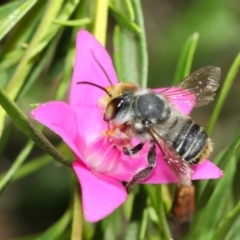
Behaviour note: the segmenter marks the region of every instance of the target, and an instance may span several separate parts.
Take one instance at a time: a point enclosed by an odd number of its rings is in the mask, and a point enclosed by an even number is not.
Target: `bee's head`
[[[116,97],[111,100],[110,101],[107,106],[104,115],[104,121],[106,121],[108,122],[112,120],[121,119],[125,118],[128,114],[129,109],[132,103],[133,93],[135,93],[131,90],[126,90],[120,95]]]

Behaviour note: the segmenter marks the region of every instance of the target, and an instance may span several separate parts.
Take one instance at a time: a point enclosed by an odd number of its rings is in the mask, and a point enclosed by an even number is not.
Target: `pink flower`
[[[147,167],[146,154],[148,145],[147,143],[137,156],[131,157],[124,155],[121,150],[117,148],[106,138],[104,133],[108,128],[107,124],[103,119],[103,109],[98,105],[99,99],[105,94],[102,90],[89,85],[80,85],[76,82],[83,81],[88,81],[107,88],[109,84],[102,70],[97,63],[93,56],[99,61],[114,84],[118,83],[117,77],[113,67],[112,62],[107,52],[93,36],[85,30],[80,30],[77,36],[77,46],[75,63],[70,92],[70,100],[69,104],[59,101],[52,101],[39,106],[30,113],[32,117],[46,126],[63,138],[64,142],[71,148],[76,158],[72,166],[81,184],[83,208],[85,219],[91,222],[97,221],[103,218],[112,212],[123,203],[124,203],[127,197],[127,193],[121,182],[123,181],[128,182],[138,170]],[[157,163],[156,167],[148,178],[141,183],[158,183],[156,184],[178,182],[178,180],[163,159],[161,152],[158,149],[157,156]],[[201,179],[218,178],[222,176],[222,171],[209,161],[207,160],[202,163],[193,167],[194,172],[191,179]],[[190,103],[194,101],[194,95],[190,102],[188,97],[188,102],[172,100],[178,109],[188,115],[192,108]]]

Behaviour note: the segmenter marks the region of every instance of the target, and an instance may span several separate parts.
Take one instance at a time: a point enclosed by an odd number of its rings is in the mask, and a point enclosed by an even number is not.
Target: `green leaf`
[[[181,80],[185,77],[188,76],[191,71],[191,68],[193,60],[194,55],[198,41],[199,37],[199,35],[198,33],[194,33],[193,35],[188,38],[182,49],[178,62],[175,74],[173,81],[174,84],[178,83]]]
[[[140,225],[139,236],[139,240],[143,240],[146,239],[147,226],[148,220],[148,210],[147,208],[143,210],[143,215]]]
[[[4,91],[0,88],[0,103],[3,108],[8,114],[11,118],[27,136],[31,139],[41,148],[56,160],[61,163],[68,166],[71,166],[71,163],[64,158],[56,149],[46,138],[28,119],[26,116],[18,107],[13,101],[11,101]]]
[[[210,239],[215,240],[224,240],[226,236],[230,230],[237,218],[239,217],[240,213],[240,200],[237,205],[233,208],[221,222],[219,226],[217,227],[215,232],[212,238]],[[239,229],[238,230],[239,232]]]
[[[3,5],[0,9],[0,40],[15,26],[18,22],[34,5],[37,1],[38,0],[27,0],[23,1],[17,1]]]
[[[10,81],[6,87],[6,91],[8,95],[11,99],[15,99],[19,93],[28,75],[36,60],[37,59],[33,59],[34,54],[38,53],[38,51],[42,50],[49,42],[53,36],[57,33],[61,26],[52,23],[52,21],[58,13],[60,8],[61,8],[62,0],[60,1],[50,1],[40,24],[28,48]],[[63,8],[58,18],[60,20],[66,20],[72,13],[78,4],[79,0],[71,0],[66,3]],[[0,107],[0,136],[2,131],[3,125],[5,118],[5,114]],[[45,37],[48,41],[43,41]]]
[[[199,229],[199,225],[202,224],[202,216],[201,214],[205,211],[205,207],[211,202],[209,201],[219,201],[220,198],[224,198],[217,195],[220,188],[222,192],[225,192],[224,185],[226,188],[225,181],[226,181],[230,183],[232,182],[233,175],[231,171],[235,171],[236,165],[235,167],[234,157],[236,153],[236,152],[240,147],[240,133],[233,142],[227,149],[220,159],[218,165],[225,173],[222,179],[220,180],[210,180],[206,185],[199,199],[198,204],[197,210],[192,227],[189,234],[187,239],[193,239],[192,237],[197,233]],[[218,196],[216,197],[214,199],[214,196]],[[214,207],[214,203],[212,206]]]
[[[20,167],[16,173],[15,173],[11,179],[11,181],[15,181],[20,179],[36,171],[42,167],[43,167],[48,164],[51,163],[52,160],[50,156],[48,155],[44,155],[38,158],[34,159],[33,158],[31,162],[26,163]],[[2,180],[4,176],[4,174],[0,174],[0,180]]]
[[[217,163],[218,167],[224,171],[226,171],[230,163],[230,159],[232,159],[235,155],[237,151],[240,147],[240,133],[231,144],[224,152]],[[215,190],[218,183],[218,181],[216,181],[210,180],[212,181],[208,181],[199,199],[201,199],[198,201],[202,203],[202,206],[206,205],[208,200],[211,196]]]
[[[114,6],[110,4],[109,3],[109,7],[112,12],[113,15],[116,20],[121,27],[124,28],[128,29],[130,32],[137,33],[141,33],[142,30],[141,29],[136,23],[130,20],[121,12]]]
[[[131,0],[125,0],[124,3],[125,4],[127,13],[129,17],[130,21],[134,21],[135,19],[135,15]]]
[[[48,45],[46,50],[45,53],[38,61],[34,66],[34,67],[30,75],[29,76],[28,80],[21,89],[18,97],[20,98],[24,96],[29,89],[30,89],[34,82],[38,80],[40,75],[46,67],[47,66],[49,66],[51,61],[52,60],[56,50],[58,44],[60,39],[60,35],[57,37],[56,37],[55,41],[50,42],[50,44]]]
[[[92,23],[92,19],[88,18],[82,18],[84,19],[72,20],[65,21],[57,20],[58,19],[53,20],[53,24],[54,23],[64,26],[78,27],[87,25],[88,24]]]
[[[128,226],[126,234],[124,240],[137,240],[139,239],[138,235],[139,237],[139,222],[135,221],[133,222],[131,222]]]
[[[35,158],[21,166],[18,169],[15,173],[10,180],[12,181],[16,181],[24,177],[29,175],[48,164],[52,162],[52,158],[47,154],[44,155],[36,158]],[[75,159],[71,151],[65,143],[62,142],[56,147],[59,152],[61,152],[64,156],[68,156],[68,159],[72,159],[73,160]],[[3,174],[0,174],[0,182],[4,177],[5,173],[1,173]],[[19,158],[21,154],[21,152],[18,157]],[[27,150],[22,150],[23,152]],[[27,144],[26,147],[27,149]]]
[[[18,170],[19,168],[23,163],[24,162],[31,151],[34,145],[35,144],[31,141],[30,140],[22,150],[16,159],[2,179],[0,179],[0,194],[1,194],[3,190],[4,190],[6,186],[11,180],[15,174]]]
[[[123,28],[116,26],[114,30],[114,59],[117,73],[120,81],[123,82],[130,82],[138,85],[144,88],[147,86],[147,78],[148,62],[147,55],[146,42],[143,24],[142,14],[140,10],[139,2],[138,0],[133,2],[133,5],[136,16],[136,20],[142,31],[138,34],[134,34],[125,28]]]
[[[157,204],[158,202],[158,207],[157,211],[159,218],[159,223],[162,229],[165,239],[172,239],[171,234],[167,220],[166,213],[164,207],[163,196],[162,191],[162,187],[161,185],[157,185],[156,188],[156,195],[155,193]]]
[[[240,53],[239,53],[232,64],[228,73],[223,83],[223,85],[221,91],[219,95],[212,114],[209,121],[206,131],[209,133],[211,133],[216,123],[222,109],[231,87],[236,76],[239,71],[240,65]]]
[[[108,0],[97,0],[99,1],[95,1],[95,14],[93,26],[93,34],[98,41],[104,46],[105,46],[106,37],[107,27],[108,8]]]
[[[203,202],[199,201],[196,207],[197,210],[190,233],[187,235],[189,239],[196,239],[201,240],[212,239],[213,233],[217,227],[222,217],[225,212],[225,206],[229,200],[230,190],[229,185],[230,187],[233,181],[236,169],[236,161],[235,157],[230,158],[232,159],[228,159],[229,165],[225,172],[224,177],[219,180],[209,180],[217,182],[217,186],[216,184],[214,191],[211,195],[207,200],[207,202]]]

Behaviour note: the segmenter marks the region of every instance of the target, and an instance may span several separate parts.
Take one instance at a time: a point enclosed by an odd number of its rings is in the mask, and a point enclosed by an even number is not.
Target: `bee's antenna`
[[[107,94],[111,99],[112,96],[110,92],[108,91],[103,87],[97,84],[91,82],[85,81],[80,81],[82,82],[77,82],[77,84],[85,84],[94,86],[102,90],[106,93],[107,93]]]
[[[107,73],[103,67],[97,59],[92,51],[91,52],[93,57],[96,62],[103,72],[106,77],[108,81],[112,88],[114,86],[110,78]]]

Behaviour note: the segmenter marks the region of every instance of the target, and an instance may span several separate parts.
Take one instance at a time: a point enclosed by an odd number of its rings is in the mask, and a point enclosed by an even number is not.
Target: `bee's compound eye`
[[[121,97],[117,97],[110,101],[110,102],[107,106],[106,111],[104,115],[104,121],[109,121],[114,119],[118,113],[122,106],[124,102],[124,99]]]

